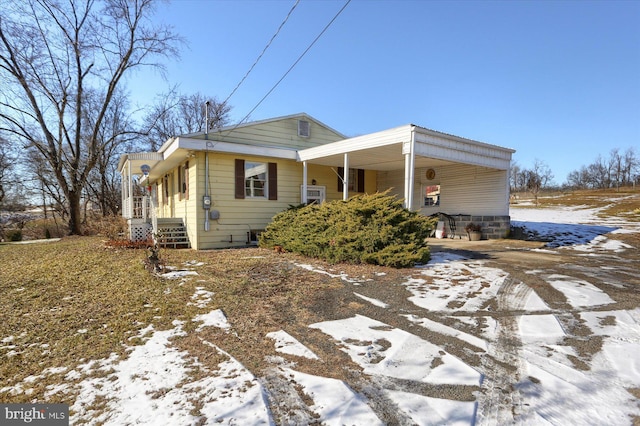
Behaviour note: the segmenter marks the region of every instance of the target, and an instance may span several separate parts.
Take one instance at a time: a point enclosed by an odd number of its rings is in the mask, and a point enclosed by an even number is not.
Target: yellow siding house
[[[457,219],[460,226],[471,220],[485,223],[485,236],[490,238],[503,237],[509,228],[508,204],[509,194],[508,176],[512,150],[409,125],[354,138],[350,138],[303,113],[170,138],[157,152],[124,154],[118,165],[122,176],[122,213],[129,223],[130,236],[133,240],[157,237],[167,246],[201,249],[224,248],[255,244],[258,236],[276,214],[295,204],[345,199],[359,193],[372,193],[389,189],[403,199],[407,207],[428,214],[444,214]]]

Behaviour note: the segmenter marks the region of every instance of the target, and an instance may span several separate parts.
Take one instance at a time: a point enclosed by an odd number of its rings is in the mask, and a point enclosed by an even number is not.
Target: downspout
[[[209,187],[208,189],[209,179],[209,157],[208,126],[208,119],[209,101],[205,101],[205,143],[206,147],[205,158],[205,194],[203,200],[203,207],[205,212],[204,231],[207,232],[210,230],[210,223],[209,218],[210,214],[210,210],[206,208],[204,200],[210,200]]]

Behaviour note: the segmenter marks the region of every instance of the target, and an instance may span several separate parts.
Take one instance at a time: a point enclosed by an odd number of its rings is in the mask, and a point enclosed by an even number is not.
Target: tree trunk
[[[68,195],[69,213],[69,220],[68,224],[69,228],[69,235],[82,235],[81,222],[81,205],[80,207],[81,191],[70,191]]]

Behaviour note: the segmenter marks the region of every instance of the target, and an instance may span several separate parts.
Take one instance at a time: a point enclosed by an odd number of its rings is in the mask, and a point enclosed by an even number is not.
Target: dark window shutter
[[[245,161],[242,159],[235,159],[235,199],[245,199]]]
[[[344,172],[344,168],[342,167],[338,167],[338,186],[337,188],[338,192],[342,192],[344,191],[343,184]]]
[[[361,192],[361,193],[365,192],[364,187],[365,180],[364,176],[365,174],[365,170],[363,169],[358,169],[357,172],[357,192]]]
[[[268,163],[268,193],[269,191],[268,198],[270,200],[278,200],[277,175],[277,163]]]

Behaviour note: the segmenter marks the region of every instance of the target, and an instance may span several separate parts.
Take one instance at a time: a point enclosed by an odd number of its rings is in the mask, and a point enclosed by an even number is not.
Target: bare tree
[[[611,173],[610,162],[604,159],[602,155],[598,155],[598,156],[594,163],[588,166],[590,176],[591,180],[591,184],[592,188],[605,189],[611,187]]]
[[[10,177],[13,167],[14,160],[10,155],[8,144],[9,143],[0,136],[0,206],[5,199],[6,193],[5,186],[8,186],[10,183]]]
[[[610,150],[610,155],[608,165],[609,173],[611,182],[616,188],[619,192],[620,185],[624,182],[622,182],[624,178],[623,158],[618,148]]]
[[[547,187],[552,183],[553,175],[550,168],[542,161],[535,158],[533,167],[522,172],[524,179],[526,189],[534,195],[535,204],[538,205],[538,196],[541,189]]]
[[[205,122],[208,116],[208,129],[210,130],[225,126],[230,122],[229,114],[232,107],[224,103],[219,102],[215,97],[208,97],[200,93],[189,95],[181,95],[174,89],[167,93],[159,96],[157,101],[145,118],[143,127],[147,128],[146,137],[146,148],[156,152],[166,140],[175,136],[205,131]],[[207,113],[207,101],[208,103],[208,114]]]
[[[55,174],[52,170],[50,165],[35,149],[26,152],[25,157],[28,162],[30,167],[24,171],[25,176],[30,176],[29,183],[37,194],[43,206],[45,217],[48,215],[48,209],[58,213],[63,219],[69,215],[68,206],[65,195],[60,186],[56,184]]]
[[[512,161],[510,167],[510,183],[511,191],[514,192],[518,191],[520,189],[519,184],[519,180],[521,177],[521,171],[522,173],[520,166],[514,161]]]
[[[138,131],[134,131],[135,127],[133,120],[128,113],[128,101],[122,92],[117,91],[104,117],[104,123],[97,136],[103,149],[97,160],[96,165],[90,174],[87,183],[87,196],[90,201],[98,205],[103,216],[118,214],[121,202],[119,181],[120,177],[117,165],[120,155],[133,150],[132,146],[139,137]],[[91,124],[95,119],[95,108],[88,108],[86,120]]]
[[[633,184],[634,180],[634,171],[640,168],[640,159],[638,159],[637,155],[633,147],[629,147],[625,152],[623,158],[623,168],[624,184],[629,185]]]
[[[179,40],[168,27],[154,26],[148,21],[157,0],[26,0],[7,3],[0,17],[0,78],[3,83],[3,94],[0,100],[0,129],[11,133],[45,160],[65,198],[69,213],[69,230],[71,234],[81,234],[81,198],[91,172],[105,150],[105,142],[100,135],[116,91],[132,68],[147,65],[158,66],[153,58],[176,55]],[[87,108],[92,108],[92,114],[87,114]]]

